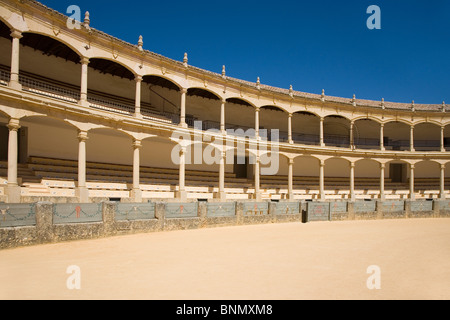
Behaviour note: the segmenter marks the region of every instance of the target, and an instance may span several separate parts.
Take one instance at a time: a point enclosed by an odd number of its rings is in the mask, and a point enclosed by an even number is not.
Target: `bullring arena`
[[[449,298],[448,217],[450,213],[449,176],[450,119],[448,106],[357,99],[307,93],[264,85],[259,78],[252,82],[228,77],[225,66],[220,74],[190,66],[187,53],[178,62],[145,49],[142,36],[133,45],[90,27],[89,13],[77,28],[68,28],[67,17],[35,1],[23,2],[4,0],[0,8],[0,244],[1,298],[121,298],[180,299],[373,298]],[[66,291],[67,266],[78,263],[84,275],[84,292]],[[366,285],[368,266],[378,265],[382,272],[383,290],[369,290]],[[123,270],[130,270],[146,280],[141,282]],[[162,277],[177,288],[168,292]],[[180,269],[185,271],[183,280],[175,276]]]

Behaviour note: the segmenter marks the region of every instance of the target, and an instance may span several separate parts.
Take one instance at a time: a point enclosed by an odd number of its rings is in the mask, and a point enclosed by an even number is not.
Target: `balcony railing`
[[[1,70],[0,68],[0,84],[3,85],[8,85],[8,84],[10,80],[10,72],[5,70]]]
[[[135,106],[130,105],[123,103],[117,102],[117,101],[113,99],[109,99],[105,97],[95,96],[97,95],[88,94],[88,98],[87,99],[89,103],[90,106],[98,109],[115,112],[117,113],[129,115],[133,114],[135,111]]]
[[[32,92],[38,94],[69,102],[77,103],[80,98],[80,92],[63,87],[40,80],[24,75],[19,75],[19,81],[21,84],[24,91]]]

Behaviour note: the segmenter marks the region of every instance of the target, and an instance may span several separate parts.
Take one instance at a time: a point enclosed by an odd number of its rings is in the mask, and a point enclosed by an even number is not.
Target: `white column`
[[[79,143],[78,162],[78,184],[76,192],[80,202],[88,202],[89,198],[88,190],[86,184],[86,142],[88,138],[88,134],[87,131],[79,131],[78,136]]]
[[[255,194],[254,196],[256,201],[261,201],[260,182],[260,155],[256,156],[256,161],[254,167],[255,190]]]
[[[225,184],[225,165],[226,153],[224,150],[221,154],[219,172],[219,192],[218,197],[220,200],[221,201],[226,201]]]
[[[186,118],[186,99],[187,89],[183,88],[182,90],[181,88],[181,98],[180,117],[180,121],[179,125],[186,128],[187,127]]]
[[[410,151],[413,152],[415,151],[414,146],[414,127],[415,126],[411,125],[410,130]]]
[[[225,111],[226,101],[224,98],[221,102],[220,117],[220,129],[223,134],[227,133],[226,132],[225,117]]]
[[[18,184],[18,132],[20,128],[19,119],[11,118],[8,125],[9,132],[8,149],[8,183],[5,189],[6,194],[8,197],[8,203],[20,203],[20,188]]]
[[[380,166],[380,200],[384,201],[385,199],[385,163],[381,163]]]
[[[445,170],[446,166],[445,164],[441,164],[440,169],[441,169],[440,174],[440,198],[441,200],[445,200],[446,196],[445,195]]]
[[[81,84],[80,101],[80,105],[87,106],[87,99],[88,93],[87,95],[88,89],[88,71],[89,59],[87,58],[82,58],[81,61],[82,68],[81,77]]]
[[[182,201],[186,201],[187,199],[187,195],[185,187],[185,165],[186,151],[186,147],[182,147],[180,151],[179,175],[179,184],[178,197],[177,195],[178,200]]]
[[[445,126],[441,126],[440,143],[440,148],[441,152],[446,152],[445,148],[444,139]]]
[[[288,118],[288,142],[289,144],[293,144],[292,133],[292,120],[293,114],[291,113],[289,113]]]
[[[352,162],[350,164],[350,201],[353,202],[355,201],[355,164],[356,163]]]
[[[349,140],[350,138],[350,149],[355,149],[354,144],[354,121],[351,121],[350,126],[350,135]]]
[[[322,117],[320,117],[320,126],[319,130],[320,140],[320,145],[321,147],[325,146],[324,139],[324,118]]]
[[[8,152],[8,186],[17,186],[18,184],[17,172],[18,164],[18,130],[20,129],[19,120],[11,118],[7,127],[8,127],[9,131]]]
[[[136,82],[135,104],[135,117],[140,118],[142,118],[141,111],[141,92],[143,76],[136,76],[135,80]]]
[[[258,138],[259,136],[259,126],[260,128],[259,122],[259,118],[260,108],[258,107],[256,107],[255,112],[255,137]]]
[[[132,199],[136,202],[142,202],[142,192],[140,186],[140,149],[142,148],[142,144],[140,140],[134,140],[133,143],[133,186],[131,194]]]
[[[293,169],[294,159],[288,159],[288,199],[290,200],[294,200],[294,196],[293,191],[294,191],[293,186]]]
[[[15,30],[11,33],[12,41],[12,47],[11,66],[11,70],[10,81],[9,86],[14,89],[21,90],[22,88],[19,81],[19,74],[20,52],[20,39],[23,37],[21,32]]]
[[[325,162],[324,160],[320,160],[319,179],[319,197],[322,201],[326,200],[325,191],[324,172]]]
[[[415,196],[414,179],[414,172],[415,166],[414,164],[410,164],[410,196],[410,200],[415,200]]]
[[[380,125],[380,149],[381,151],[385,151],[384,140],[384,125],[382,122]]]

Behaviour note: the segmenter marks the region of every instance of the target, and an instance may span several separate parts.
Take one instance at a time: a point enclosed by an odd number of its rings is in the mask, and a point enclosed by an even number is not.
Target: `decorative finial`
[[[355,108],[356,106],[356,96],[357,95],[353,94],[352,103]]]
[[[84,22],[84,26],[88,29],[90,28],[90,15],[89,11],[86,11],[85,14]]]
[[[183,63],[186,68],[188,65],[188,54],[186,53],[184,53]]]
[[[412,112],[415,112],[415,104],[414,100],[412,100],[411,109]]]
[[[322,102],[325,101],[325,91],[326,90],[322,89],[321,100]]]
[[[292,98],[293,97],[294,91],[293,92],[293,87],[291,84],[289,90],[289,94]]]
[[[257,83],[256,81],[257,89],[260,90],[260,77],[257,77]]]
[[[140,51],[143,51],[143,37],[141,34],[139,37],[138,46]]]
[[[442,103],[441,113],[442,112],[446,112],[446,105],[444,100]]]
[[[382,98],[381,103],[381,107],[384,111],[385,107],[385,103],[384,98]]]
[[[225,78],[226,76],[226,69],[225,65],[223,65],[222,70],[222,77]]]

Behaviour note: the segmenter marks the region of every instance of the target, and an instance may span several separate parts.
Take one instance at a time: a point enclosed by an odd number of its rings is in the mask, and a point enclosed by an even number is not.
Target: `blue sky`
[[[288,89],[291,83],[295,90],[320,94],[322,89],[329,95],[351,98],[354,93],[357,98],[392,101],[441,104],[443,100],[450,103],[450,0],[410,1],[402,0],[290,1],[242,0],[216,1],[212,0],[166,1],[61,0],[40,0],[44,4],[65,14],[69,5],[78,5],[83,13],[90,10],[91,26],[126,41],[137,44],[139,34],[144,36],[144,48],[176,60],[182,60],[185,51],[189,56],[189,64],[219,73],[225,64],[228,76],[256,82],[258,76],[264,84]],[[381,10],[381,30],[369,30],[365,24],[370,15],[365,12],[370,5],[378,5]]]

